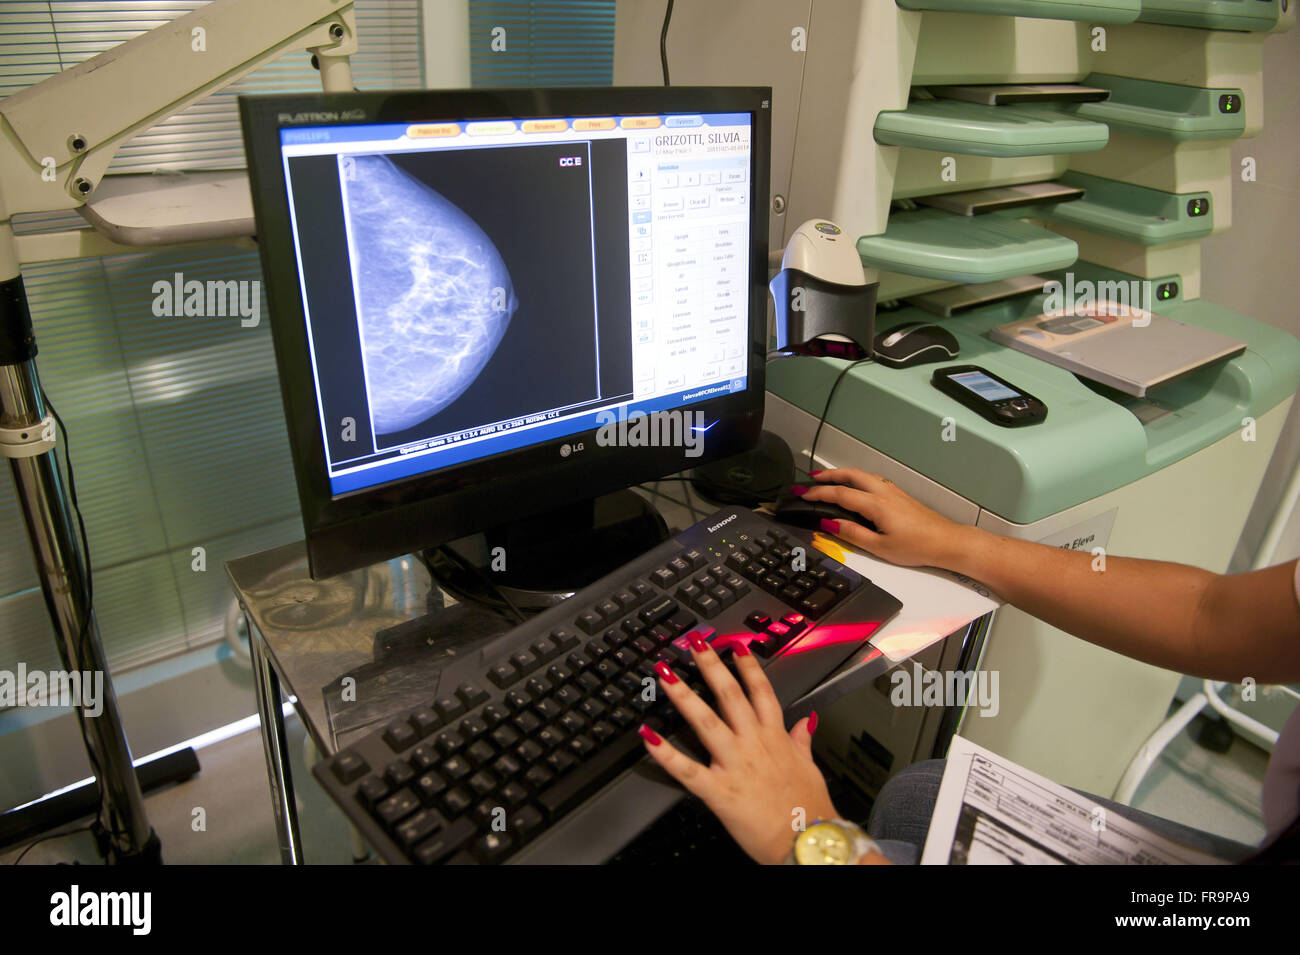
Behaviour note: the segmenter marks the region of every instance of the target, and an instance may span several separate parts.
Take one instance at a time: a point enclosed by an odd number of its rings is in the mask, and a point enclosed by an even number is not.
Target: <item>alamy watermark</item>
[[[83,707],[86,716],[97,717],[102,713],[104,704],[104,675],[102,671],[56,671],[28,670],[25,663],[19,663],[17,671],[0,670],[0,707],[31,707],[36,706]]]
[[[605,410],[597,414],[598,429],[595,441],[601,446],[638,447],[682,447],[686,457],[699,457],[703,452],[704,435],[708,429],[704,423],[704,412],[697,410],[674,409],[647,413],[636,410],[629,414],[624,406],[617,411]]]
[[[891,674],[890,681],[893,687],[888,698],[895,707],[911,706],[976,707],[982,717],[995,717],[999,711],[999,670],[963,671],[942,671],[925,670],[918,664],[912,663],[912,673],[902,666]]]
[[[200,317],[209,318],[240,316],[241,326],[247,328],[256,327],[260,322],[261,296],[261,280],[186,280],[182,272],[176,272],[171,279],[161,279],[153,283],[151,290],[155,296],[151,307],[155,317]]]
[[[1156,299],[1151,282],[1147,280],[1109,281],[1075,280],[1073,273],[1067,273],[1065,282],[1049,281],[1044,284],[1043,292],[1046,296],[1043,306],[1043,314],[1050,317],[1091,316],[1094,311],[1104,311],[1119,317],[1134,316],[1134,327],[1143,327],[1150,323],[1150,311]]]

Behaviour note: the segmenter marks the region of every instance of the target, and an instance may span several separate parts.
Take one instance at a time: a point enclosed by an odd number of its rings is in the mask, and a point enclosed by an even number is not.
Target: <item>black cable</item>
[[[450,560],[460,565],[487,587],[489,591],[506,605],[517,623],[525,623],[528,618],[522,611],[492,579],[478,567],[447,545],[441,545],[436,549]]]
[[[28,844],[14,861],[11,865],[17,866],[21,863],[23,858],[37,845],[45,841],[52,839],[75,834],[82,832],[88,832],[92,831],[93,826],[84,826],[62,832],[49,834],[41,837]]]
[[[660,53],[664,87],[670,86],[669,69],[667,55],[667,35],[673,11],[674,0],[668,0],[663,21],[660,40]]]
[[[835,380],[829,393],[815,433],[809,453],[809,474],[816,469],[815,453],[820,434],[827,418],[833,397],[841,382],[849,370],[862,363],[871,361],[871,358],[862,358],[847,364],[841,371]]]
[[[67,427],[43,388],[40,397],[59,428],[63,450],[63,463],[68,479],[69,497],[77,523],[80,539],[84,570],[83,618],[77,640],[77,647],[83,659],[87,658],[88,639],[93,610],[93,578],[87,532],[76,489],[74,472],[70,456],[70,441]],[[117,839],[124,832],[117,819],[110,818],[106,824],[103,815],[103,793],[105,789],[104,773],[97,757],[80,706],[73,708],[82,734],[90,764],[101,792],[96,818],[99,827],[107,830],[111,841]]]

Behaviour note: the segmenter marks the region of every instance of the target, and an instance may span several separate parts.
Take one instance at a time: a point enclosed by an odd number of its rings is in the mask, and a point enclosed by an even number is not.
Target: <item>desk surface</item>
[[[441,666],[511,627],[499,615],[462,604],[433,584],[423,565],[409,555],[320,581],[310,579],[304,543],[299,542],[227,562],[226,569],[239,598],[295,706],[322,754],[330,755],[390,717],[434,697]],[[431,642],[424,633],[378,640],[383,631],[431,613],[449,625]]]

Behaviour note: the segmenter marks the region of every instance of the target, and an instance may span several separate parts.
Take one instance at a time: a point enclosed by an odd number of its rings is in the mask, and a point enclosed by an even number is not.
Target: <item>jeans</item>
[[[902,770],[885,783],[873,806],[867,828],[868,833],[888,860],[895,864],[917,864],[925,841],[946,763],[942,758],[919,762]],[[1183,845],[1229,861],[1239,861],[1258,849],[1220,836],[1186,826],[1104,799],[1074,790],[1100,806]]]

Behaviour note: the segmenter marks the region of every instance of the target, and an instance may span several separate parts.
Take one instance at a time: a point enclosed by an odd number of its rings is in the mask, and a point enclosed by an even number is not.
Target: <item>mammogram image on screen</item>
[[[498,347],[519,305],[507,266],[492,239],[472,218],[430,186],[403,171],[384,155],[339,156],[357,288],[358,319],[374,432],[395,433],[424,421],[451,404],[470,387]]]

